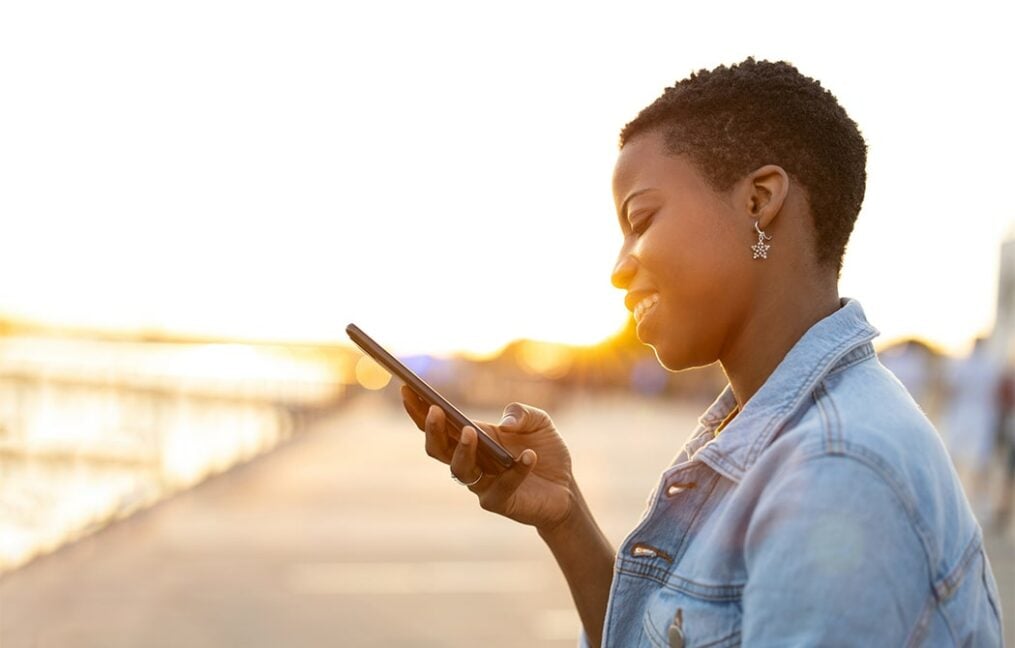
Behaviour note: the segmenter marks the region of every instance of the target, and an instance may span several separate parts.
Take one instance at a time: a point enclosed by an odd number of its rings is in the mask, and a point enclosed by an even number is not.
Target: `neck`
[[[754,311],[734,341],[720,357],[720,362],[733,390],[738,406],[742,410],[745,404],[761,387],[790,350],[810,327],[841,308],[836,283],[832,282],[823,286],[816,286],[809,290],[802,290],[797,286],[765,295],[756,302]]]

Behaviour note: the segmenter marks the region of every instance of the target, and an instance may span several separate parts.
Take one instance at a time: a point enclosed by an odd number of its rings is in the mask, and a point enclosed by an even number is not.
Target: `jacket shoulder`
[[[873,356],[864,361],[830,373],[817,385],[809,400],[773,446],[783,442],[797,447],[794,454],[840,456],[843,460],[864,462],[892,488],[924,543],[937,575],[942,576],[952,569],[971,544],[979,542],[980,532],[950,458],[938,432],[897,378]]]

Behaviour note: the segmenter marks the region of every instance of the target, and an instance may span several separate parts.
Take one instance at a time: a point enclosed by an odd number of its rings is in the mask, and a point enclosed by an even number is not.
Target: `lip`
[[[654,293],[636,307],[632,317],[636,323],[639,339],[645,340],[641,333],[643,327],[652,316],[659,302],[659,297],[658,293]]]
[[[651,295],[657,293],[657,291],[651,290],[639,290],[637,291],[629,292],[624,300],[625,305],[628,310],[633,313],[635,308],[642,300]]]

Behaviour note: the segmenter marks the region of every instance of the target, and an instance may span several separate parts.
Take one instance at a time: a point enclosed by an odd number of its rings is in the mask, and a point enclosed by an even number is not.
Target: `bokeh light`
[[[391,379],[390,374],[374,360],[368,356],[362,356],[356,365],[355,374],[357,382],[363,387],[369,390],[380,390],[387,386]]]

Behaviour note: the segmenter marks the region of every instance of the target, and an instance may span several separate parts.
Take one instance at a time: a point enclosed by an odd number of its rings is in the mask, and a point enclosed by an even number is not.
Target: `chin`
[[[714,362],[715,358],[708,358],[703,356],[699,353],[694,353],[692,349],[684,348],[677,348],[675,349],[664,346],[651,345],[661,366],[670,371],[675,372],[701,367],[708,366]]]

